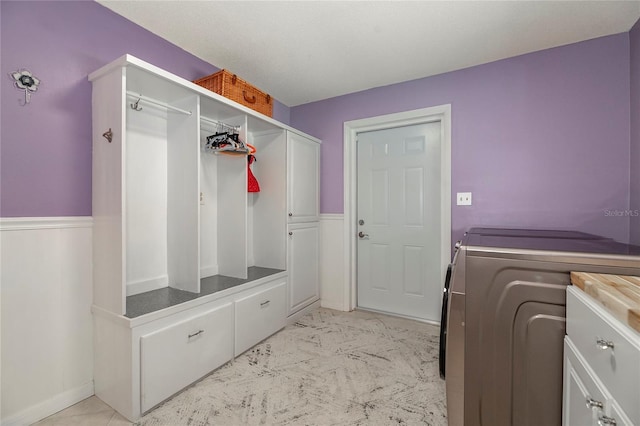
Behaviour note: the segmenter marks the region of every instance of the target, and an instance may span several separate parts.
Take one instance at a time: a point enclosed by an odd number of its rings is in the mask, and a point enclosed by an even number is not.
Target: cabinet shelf
[[[283,272],[284,270],[270,268],[256,267],[249,267],[247,270],[247,279],[238,278],[220,275],[216,275],[204,278],[200,280],[200,293],[194,293],[177,289],[171,287],[167,287],[127,297],[126,305],[127,307],[125,316],[130,319],[171,307],[221,291],[240,286],[244,284]]]

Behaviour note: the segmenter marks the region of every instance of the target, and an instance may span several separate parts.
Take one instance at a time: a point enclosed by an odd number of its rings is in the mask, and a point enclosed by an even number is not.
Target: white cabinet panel
[[[125,69],[113,72],[93,82],[92,101],[93,154],[92,159],[92,213],[94,222],[93,233],[93,274],[94,304],[117,314],[124,314],[126,310],[126,266],[125,201],[122,192],[125,185],[124,176],[127,167],[123,162],[126,141],[125,100]],[[110,141],[103,137],[111,131]]]
[[[319,267],[318,263],[319,255],[319,225],[316,223],[308,223],[304,224],[289,225],[288,267],[289,273],[289,295],[288,300],[290,315],[319,299]]]
[[[145,412],[183,388],[233,358],[233,303],[227,303],[202,314],[141,337],[140,341],[141,351],[141,411]]]
[[[256,294],[251,294],[236,301],[235,312],[235,322],[236,326],[235,339],[235,356],[239,355],[251,347],[285,326],[286,314],[286,282],[283,282],[273,287],[260,292]]]
[[[289,222],[310,222],[319,220],[319,143],[292,132],[287,132],[287,166],[288,212]]]

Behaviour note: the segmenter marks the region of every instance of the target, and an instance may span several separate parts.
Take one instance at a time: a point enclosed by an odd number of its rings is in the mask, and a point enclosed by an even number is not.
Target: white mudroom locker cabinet
[[[251,110],[128,54],[88,75],[93,85],[93,170],[94,372],[95,394],[132,422],[161,402],[285,326],[319,303],[318,278],[318,204],[319,140]],[[248,193],[248,163],[246,153],[219,153],[206,137],[226,132],[255,147],[256,160],[250,168],[260,184],[260,192]],[[302,226],[316,229],[297,238]]]

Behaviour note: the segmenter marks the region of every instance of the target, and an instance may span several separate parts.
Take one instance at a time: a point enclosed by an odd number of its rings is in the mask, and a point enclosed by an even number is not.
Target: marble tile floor
[[[322,308],[313,311],[275,335],[264,341],[145,415],[136,425],[142,426],[223,425],[418,425],[447,426],[444,386],[438,375],[438,328],[415,321],[362,311],[340,312]],[[36,425],[64,425],[111,426],[132,424],[100,400],[94,396],[40,421]]]
[[[34,424],[40,426],[128,426],[133,424],[95,396],[93,396],[40,421]]]

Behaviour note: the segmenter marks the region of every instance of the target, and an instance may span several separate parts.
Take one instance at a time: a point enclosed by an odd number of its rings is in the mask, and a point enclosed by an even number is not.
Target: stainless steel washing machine
[[[571,231],[483,228],[471,228],[459,244],[448,272],[444,290],[440,346],[440,361],[441,375],[446,381],[448,420],[450,426],[541,426],[561,425],[563,345],[565,330],[565,302],[566,286],[570,284],[569,271],[581,271],[633,275],[640,275],[640,247],[627,245],[594,235]]]

